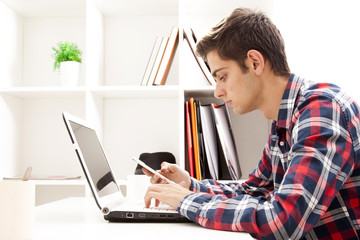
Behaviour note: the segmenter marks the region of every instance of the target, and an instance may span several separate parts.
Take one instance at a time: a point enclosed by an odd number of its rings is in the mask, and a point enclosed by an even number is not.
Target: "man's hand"
[[[183,187],[187,189],[190,189],[191,183],[190,177],[188,172],[183,169],[181,169],[178,165],[174,164],[170,164],[164,161],[161,165],[161,169],[157,171],[160,173],[160,174],[173,181],[176,183],[180,183],[184,182]],[[143,168],[142,171],[143,169],[144,174],[151,177],[151,183],[153,184],[162,183],[166,183],[166,180],[161,179],[160,177]]]
[[[155,198],[155,205],[158,206],[160,202],[164,203],[176,209],[182,199],[186,196],[192,193],[189,189],[190,189],[191,183],[190,177],[188,172],[182,169],[176,164],[170,164],[166,162],[161,163],[161,168],[158,172],[169,179],[175,182],[177,184],[167,184],[166,180],[162,179],[158,176],[152,173],[144,168],[142,170],[146,175],[151,177],[151,182],[153,185],[149,186],[148,190],[144,198],[146,208],[149,207],[151,203],[151,199]]]
[[[164,203],[176,209],[183,198],[192,193],[191,191],[183,187],[184,183],[186,182],[182,182],[178,184],[156,184],[150,185],[144,198],[145,203],[145,207],[150,207],[151,201],[151,199],[155,198],[155,205],[158,206],[160,202]]]

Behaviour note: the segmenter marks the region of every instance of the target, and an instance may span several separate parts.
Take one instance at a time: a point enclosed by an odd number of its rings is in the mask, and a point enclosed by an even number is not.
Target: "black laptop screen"
[[[87,168],[91,179],[87,179],[92,182],[95,187],[97,192],[100,197],[119,191],[119,189],[115,181],[102,147],[97,136],[96,132],[92,129],[79,124],[72,121],[69,121],[77,142],[80,151],[85,162]]]

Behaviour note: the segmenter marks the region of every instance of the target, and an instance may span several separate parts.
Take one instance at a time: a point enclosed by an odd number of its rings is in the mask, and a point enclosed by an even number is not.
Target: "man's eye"
[[[227,74],[223,75],[218,79],[221,81],[227,80],[226,79],[226,75]]]

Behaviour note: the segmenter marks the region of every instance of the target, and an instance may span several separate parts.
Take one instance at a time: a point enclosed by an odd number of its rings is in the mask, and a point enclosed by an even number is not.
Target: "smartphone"
[[[150,167],[142,161],[140,159],[133,157],[132,160],[139,164],[146,169],[152,173],[167,181],[170,185],[171,184],[175,183],[159,173]]]

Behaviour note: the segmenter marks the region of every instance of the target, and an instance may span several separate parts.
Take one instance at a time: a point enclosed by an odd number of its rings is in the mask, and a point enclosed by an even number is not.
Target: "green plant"
[[[51,48],[54,52],[52,55],[55,61],[54,63],[53,70],[55,71],[60,69],[60,64],[61,62],[70,61],[82,62],[82,57],[81,59],[82,52],[78,47],[76,44],[66,41],[65,43],[61,42],[60,41],[57,45],[58,48],[54,47]]]

